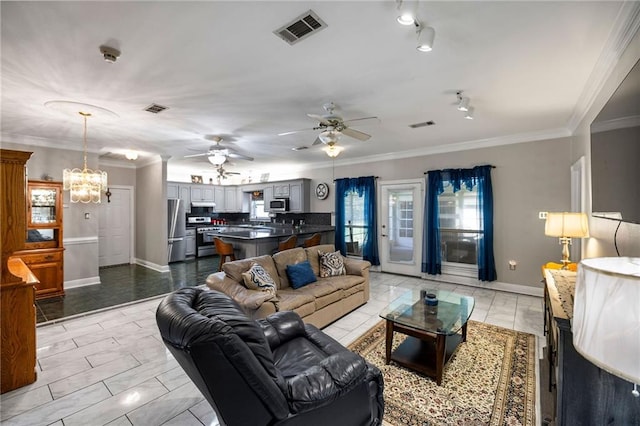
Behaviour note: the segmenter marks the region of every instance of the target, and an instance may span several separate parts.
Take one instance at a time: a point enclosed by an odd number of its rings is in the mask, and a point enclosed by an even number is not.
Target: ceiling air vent
[[[273,32],[276,35],[292,45],[327,27],[327,24],[319,18],[317,14],[311,10],[309,10],[293,20]]]
[[[143,110],[156,114],[159,113],[169,108],[167,107],[156,104],[152,104],[147,107]]]
[[[408,126],[411,128],[418,128],[422,127],[431,126],[435,125],[435,122],[431,120],[429,121],[419,123],[411,124]]]

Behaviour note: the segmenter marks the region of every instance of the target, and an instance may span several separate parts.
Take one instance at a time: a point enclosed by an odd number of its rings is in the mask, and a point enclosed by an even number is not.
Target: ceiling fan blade
[[[225,172],[226,175],[239,175],[242,173],[238,172]]]
[[[195,157],[208,156],[212,154],[208,153],[201,153],[199,154],[187,155],[182,158],[188,158]]]
[[[314,129],[308,128],[304,128],[306,129],[302,129],[278,133],[278,136],[283,136],[297,133],[307,131],[312,130]]]
[[[325,117],[315,114],[307,114],[308,117],[318,120],[320,123],[326,126],[332,126],[332,124],[331,122],[326,120]]]
[[[363,141],[369,140],[371,136],[363,132],[349,128],[344,128],[346,129],[341,130],[341,133],[347,136]]]
[[[238,159],[242,159],[248,161],[252,161],[255,159],[252,157],[248,156],[234,152],[229,152],[227,155],[228,157]]]
[[[380,119],[376,116],[372,116],[370,117],[365,117],[352,119],[343,121],[343,123],[347,123],[360,122],[359,125],[366,124],[361,122],[368,120],[374,121],[378,123],[380,122]]]

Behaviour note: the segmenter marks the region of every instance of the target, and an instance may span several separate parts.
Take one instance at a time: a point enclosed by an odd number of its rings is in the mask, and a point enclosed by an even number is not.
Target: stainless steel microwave
[[[289,199],[287,198],[277,198],[270,201],[269,206],[270,211],[275,212],[288,212],[289,210]]]

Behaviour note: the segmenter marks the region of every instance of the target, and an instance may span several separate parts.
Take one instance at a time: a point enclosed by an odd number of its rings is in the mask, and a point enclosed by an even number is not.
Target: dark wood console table
[[[633,386],[630,382],[608,373],[585,359],[574,349],[571,323],[576,273],[570,271],[545,269],[545,322],[547,338],[547,355],[551,363],[551,385],[556,387],[555,425],[640,425],[640,398],[634,397],[631,393]]]

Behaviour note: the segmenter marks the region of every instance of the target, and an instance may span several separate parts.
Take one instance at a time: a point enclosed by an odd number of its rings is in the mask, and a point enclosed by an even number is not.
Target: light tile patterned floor
[[[155,321],[155,310],[161,298],[157,298],[130,305],[38,327],[38,380],[33,384],[2,395],[0,401],[0,420],[3,425],[145,425],[217,425],[218,421],[210,406],[163,345]],[[540,298],[423,280],[416,278],[371,272],[371,297],[368,303],[325,328],[325,332],[346,346],[379,321],[378,313],[391,301],[407,290],[418,288],[436,288],[473,295],[477,303],[471,319],[543,336],[543,302]]]

